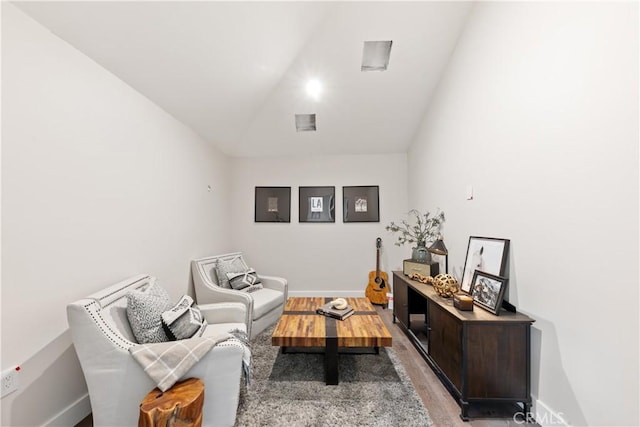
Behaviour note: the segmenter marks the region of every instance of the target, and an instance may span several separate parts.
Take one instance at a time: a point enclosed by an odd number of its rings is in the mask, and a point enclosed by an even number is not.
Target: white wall
[[[241,249],[258,271],[288,277],[292,293],[362,293],[375,260],[375,237],[383,237],[382,268],[388,271],[398,268],[410,249],[396,247],[383,226],[402,217],[409,207],[446,211],[445,240],[451,252],[450,265],[461,269],[469,235],[511,238],[510,300],[534,318],[532,386],[537,412],[559,414],[570,425],[638,425],[638,368],[638,249],[638,3],[478,3],[409,155],[228,160],[143,97],[4,1],[2,5],[2,369],[19,363],[23,368],[21,390],[2,399],[2,425],[41,425],[63,412],[56,425],[69,425],[67,408],[87,392],[66,328],[65,304],[129,275],[147,271],[158,276],[176,298],[188,288],[190,258]],[[297,220],[297,190],[300,185],[335,185],[339,197],[343,185],[381,185],[381,223],[300,224]],[[292,221],[288,224],[253,223],[253,194],[256,185],[292,186]],[[475,200],[464,200],[465,186],[474,186]],[[343,206],[338,196],[337,213]]]
[[[86,387],[69,336],[65,310],[66,304],[124,278],[144,272],[155,274],[175,299],[188,290],[190,282],[190,259],[229,249],[228,211],[225,204],[229,184],[227,159],[162,110],[12,6],[3,1],[2,38],[2,370],[17,364],[22,366],[21,390],[2,398],[2,426],[39,426],[56,418],[55,425],[73,425],[66,413],[86,416]]]
[[[638,214],[638,3],[567,3],[477,2],[409,155],[410,183],[409,204],[418,207],[440,205],[447,214],[445,240],[450,250],[450,265],[462,269],[469,235],[511,238],[510,277],[510,301],[534,319],[532,346],[532,391],[540,423],[549,425],[562,419],[569,425],[640,425],[638,413]],[[465,187],[473,185],[474,201],[465,200]]]
[[[381,268],[391,276],[391,269],[400,269],[401,259],[410,257],[410,249],[393,246],[393,237],[383,228],[391,221],[402,217],[407,210],[406,154],[390,155],[340,156],[289,158],[234,159],[232,169],[233,182],[230,209],[232,213],[233,244],[236,250],[244,252],[249,263],[260,273],[283,276],[288,279],[290,292],[295,295],[363,295],[367,285],[369,271],[375,270],[376,252],[376,238],[381,236],[383,243],[380,257]],[[378,185],[380,198],[380,223],[342,223],[342,186]],[[300,186],[336,186],[336,223],[299,223],[298,218],[298,192]],[[291,223],[254,223],[254,190],[256,186],[291,186]]]

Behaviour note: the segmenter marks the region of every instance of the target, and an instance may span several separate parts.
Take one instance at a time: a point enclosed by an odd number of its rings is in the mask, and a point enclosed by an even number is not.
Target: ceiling
[[[471,2],[265,2],[172,1],[157,2],[27,1],[14,4],[54,33],[91,58],[227,154],[240,157],[390,153],[406,151],[419,126],[471,8]],[[387,71],[361,72],[363,41],[393,40],[391,57]],[[294,114],[316,113],[317,132],[296,132]],[[305,86],[310,77],[319,80],[323,88],[317,100],[305,94]]]

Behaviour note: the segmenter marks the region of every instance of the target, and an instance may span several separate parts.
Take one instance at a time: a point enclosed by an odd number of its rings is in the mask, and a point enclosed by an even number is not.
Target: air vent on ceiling
[[[295,114],[295,123],[297,132],[304,131],[316,131],[316,114]]]
[[[392,45],[392,41],[365,41],[364,44],[362,60],[361,71],[383,71],[387,69],[390,57],[390,52]]]

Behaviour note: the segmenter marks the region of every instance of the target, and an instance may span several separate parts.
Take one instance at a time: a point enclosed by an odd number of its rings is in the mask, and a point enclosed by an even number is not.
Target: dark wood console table
[[[397,321],[442,382],[461,406],[461,419],[468,422],[470,405],[482,402],[511,402],[523,404],[523,414],[529,414],[531,406],[530,383],[530,327],[534,320],[525,315],[504,310],[497,316],[477,306],[471,311],[460,311],[454,307],[452,299],[440,297],[431,286],[410,279],[399,271],[393,271],[393,322]],[[411,321],[411,314],[424,315],[424,321]]]

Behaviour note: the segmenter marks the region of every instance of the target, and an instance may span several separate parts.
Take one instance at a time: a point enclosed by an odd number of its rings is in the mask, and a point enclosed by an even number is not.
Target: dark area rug
[[[381,348],[379,354],[339,354],[339,369],[340,383],[336,386],[326,386],[324,380],[323,355],[306,353],[282,354],[279,347],[272,347],[270,341],[273,328],[269,328],[252,341],[253,365],[253,376],[251,385],[242,386],[236,427],[271,426],[345,426],[392,426],[405,427],[434,425],[400,362],[392,348]]]

